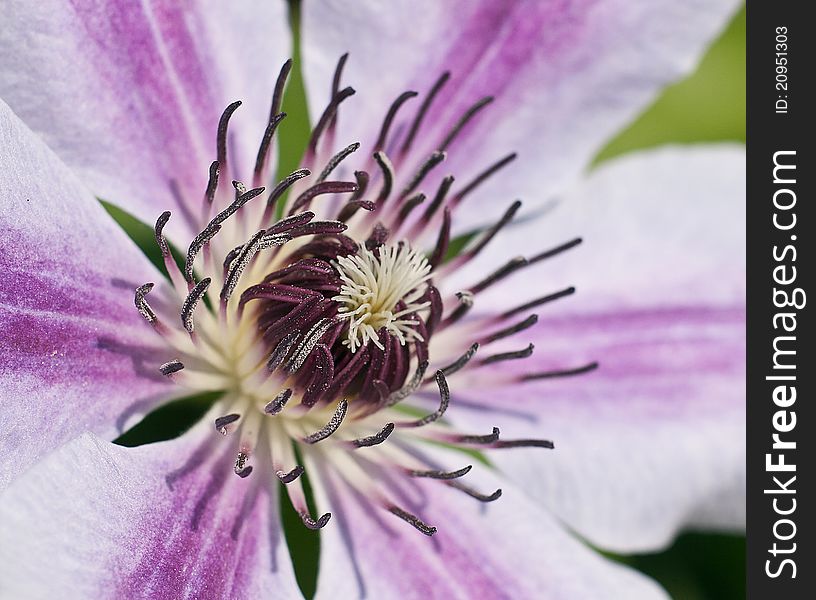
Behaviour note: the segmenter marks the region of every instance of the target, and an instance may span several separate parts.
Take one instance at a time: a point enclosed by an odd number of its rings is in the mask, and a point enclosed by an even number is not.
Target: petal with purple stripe
[[[235,138],[230,150],[237,150],[245,170],[230,175],[248,179],[257,146],[262,137],[277,70],[289,54],[290,36],[283,2],[233,3],[205,0],[200,2],[99,0],[79,2],[13,0],[4,4],[4,26],[0,35],[0,96],[86,183],[95,195],[127,209],[145,222],[153,222],[160,212],[171,208],[178,216],[169,223],[170,233],[188,233],[197,227],[184,228],[183,213],[196,216],[207,184],[207,170],[216,153],[216,127],[221,113],[230,102],[241,99],[245,105],[234,119]]]
[[[0,419],[0,488],[51,450],[85,430],[113,438],[129,417],[149,409],[173,393],[154,367],[157,354],[157,338],[134,307],[134,287],[148,281],[160,282],[161,276],[60,160],[0,101],[0,249],[0,332],[0,395],[4,400]]]
[[[575,283],[576,295],[523,313],[539,312],[538,324],[516,335],[480,348],[484,355],[535,343],[533,357],[495,363],[461,372],[451,378],[452,400],[448,418],[470,427],[500,426],[503,437],[544,437],[555,441],[555,451],[499,450],[490,459],[574,529],[595,544],[615,551],[643,551],[665,546],[681,527],[703,525],[727,529],[744,528],[745,461],[745,310],[744,149],[735,147],[670,149],[620,159],[600,169],[552,211],[500,238],[495,245],[508,256],[535,253],[531,240],[557,243],[574,235],[585,235],[583,245],[503,281],[505,293],[477,295],[475,307],[500,311]],[[600,367],[582,375],[530,378],[588,365],[597,361]],[[480,277],[479,266],[470,266],[463,277]],[[506,259],[493,255],[484,259],[499,265]]]
[[[525,498],[523,493],[484,469],[475,469],[465,477],[468,484],[487,491],[502,488],[504,494],[496,501],[485,505],[440,481],[415,480],[424,500],[421,506],[406,502],[401,508],[418,516],[438,530],[431,539],[350,488],[335,474],[319,468],[320,478],[313,478],[318,503],[333,511],[333,527],[325,527],[321,537],[321,560],[316,598],[400,598],[513,599],[665,598],[665,593],[646,577],[603,558],[573,537],[542,509]],[[455,464],[462,462],[461,454],[433,451],[434,455]]]
[[[44,598],[68,592],[71,597],[180,599],[195,598],[301,598],[280,528],[277,499],[259,478],[243,479],[233,476],[230,459],[217,461],[224,449],[204,447],[204,455],[196,450],[214,440],[208,423],[173,441],[132,448],[121,448],[87,434],[67,444],[14,483],[3,495],[0,504],[0,568],[3,591],[13,597]]]
[[[327,103],[334,66],[340,53],[350,52],[342,85],[353,85],[358,92],[341,111],[336,139],[341,146],[352,139],[373,145],[389,105],[406,89],[425,95],[445,70],[452,73],[428,111],[408,155],[403,157],[400,150],[423,98],[412,99],[400,111],[391,129],[395,140],[385,148],[406,177],[441,144],[461,117],[482,98],[495,97],[467,123],[448,147],[448,160],[425,181],[430,194],[441,176],[453,173],[459,189],[478,172],[509,153],[519,152],[519,159],[481,186],[457,213],[454,223],[460,230],[484,223],[498,199],[523,198],[530,206],[543,204],[570,184],[587,166],[602,144],[637,114],[662,87],[689,72],[704,49],[736,7],[737,1],[663,0],[639,3],[628,0],[545,0],[538,2],[443,2],[406,0],[387,4],[370,1],[350,4],[334,0],[317,0],[303,4],[304,69],[311,110],[316,116]]]

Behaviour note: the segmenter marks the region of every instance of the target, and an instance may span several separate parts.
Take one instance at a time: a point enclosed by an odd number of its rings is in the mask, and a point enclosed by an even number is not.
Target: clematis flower
[[[2,258],[2,397],[0,591],[22,597],[300,597],[280,520],[279,488],[321,542],[317,597],[659,598],[663,591],[646,577],[606,560],[578,539],[619,552],[659,548],[683,526],[741,527],[743,520],[743,334],[742,151],[733,147],[670,149],[621,159],[580,178],[596,150],[668,82],[686,73],[734,6],[732,2],[621,2],[303,3],[303,69],[314,126],[299,170],[276,177],[274,135],[288,123],[281,110],[290,41],[284,3],[156,2],[11,2],[0,38],[0,183]],[[131,448],[109,443],[143,415],[173,399],[202,391],[221,394],[203,419],[177,439]],[[153,228],[168,276],[157,271],[96,200],[117,204]],[[311,510],[304,480],[309,480],[317,510]],[[172,246],[187,250],[179,266]]]

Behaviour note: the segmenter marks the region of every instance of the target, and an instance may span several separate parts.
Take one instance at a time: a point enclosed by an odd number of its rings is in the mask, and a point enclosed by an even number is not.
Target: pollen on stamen
[[[430,302],[420,302],[426,287],[425,283],[431,276],[431,266],[424,254],[409,248],[407,244],[382,245],[376,253],[361,247],[358,254],[338,258],[336,265],[343,283],[339,294],[331,298],[342,305],[338,311],[338,317],[349,321],[347,338],[343,343],[353,352],[370,342],[383,350],[383,345],[377,332],[383,328],[404,344],[408,341],[423,339],[414,326],[418,323],[409,316],[430,306]]]

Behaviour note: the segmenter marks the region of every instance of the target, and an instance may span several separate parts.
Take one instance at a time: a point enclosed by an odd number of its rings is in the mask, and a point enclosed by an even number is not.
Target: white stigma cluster
[[[404,243],[394,245],[385,245],[380,247],[377,255],[362,247],[357,255],[338,258],[335,265],[343,282],[340,293],[332,299],[342,305],[337,316],[350,320],[347,338],[343,343],[353,352],[370,341],[378,347],[384,349],[377,332],[384,328],[404,345],[407,341],[424,339],[414,328],[418,321],[406,317],[429,306],[431,302],[417,302],[425,293],[427,285],[423,285],[430,277],[431,266],[425,256]],[[395,312],[396,306],[401,300],[405,307]]]

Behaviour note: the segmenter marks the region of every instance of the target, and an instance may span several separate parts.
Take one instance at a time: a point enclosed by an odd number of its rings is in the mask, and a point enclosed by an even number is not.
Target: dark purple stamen
[[[278,126],[283,119],[287,116],[286,113],[280,113],[271,118],[264,132],[257,156],[254,171],[255,181],[259,181],[265,168],[267,161],[269,149],[271,145],[271,141]]]
[[[487,495],[479,492],[459,482],[453,481],[448,481],[447,485],[463,492],[473,498],[482,502],[493,502],[502,496],[502,490],[500,489],[495,490],[492,494]]]
[[[387,508],[390,512],[410,524],[419,531],[428,536],[432,536],[437,532],[437,528],[433,526],[429,526],[416,516],[401,509],[401,508],[392,505]]]
[[[280,112],[287,80],[293,65],[293,61],[290,57],[282,66],[276,81],[272,99],[268,121],[271,123]]]
[[[323,528],[329,521],[331,517],[331,513],[326,513],[320,517],[317,521],[313,520],[307,512],[303,511],[299,513],[303,523],[308,528],[312,530],[317,530]]]
[[[441,264],[446,255],[450,241],[451,225],[451,215],[450,210],[447,206],[444,210],[443,222],[440,229],[436,245],[433,253],[429,262],[432,268],[435,269]]]
[[[282,483],[286,484],[290,483],[295,480],[302,475],[305,471],[304,466],[296,465],[291,471],[287,472],[280,470],[276,472],[276,475]]]
[[[571,369],[559,370],[530,374],[524,376],[521,380],[530,380],[566,377],[584,374],[593,371],[598,368],[599,364],[595,361],[584,366]]]
[[[358,150],[361,144],[358,142],[350,144],[336,154],[328,161],[326,166],[317,178],[316,183],[320,183],[326,180],[333,170],[346,158],[351,154]]]
[[[419,95],[414,91],[406,91],[401,94],[391,105],[384,120],[377,140],[374,147],[374,150],[381,150],[385,145],[390,127],[400,107],[408,100]]]
[[[201,280],[190,292],[182,304],[181,313],[181,321],[183,326],[189,333],[193,333],[194,329],[193,314],[199,301],[206,292],[211,282],[211,278],[208,277]]]
[[[321,116],[318,122],[314,128],[308,146],[310,153],[314,156],[320,138],[326,128],[332,126],[339,106],[345,99],[355,94],[355,90],[350,87],[346,87],[335,94]]]
[[[508,448],[531,447],[537,447],[549,449],[554,449],[554,444],[551,440],[535,439],[518,439],[516,440],[502,440],[494,442],[490,447],[496,449]]]
[[[456,443],[469,444],[475,444],[479,445],[484,444],[490,444],[496,442],[499,438],[500,432],[498,427],[493,427],[492,433],[485,435],[453,435],[447,438]]]
[[[156,222],[154,229],[154,234],[156,242],[159,247],[163,257],[166,258],[170,256],[170,250],[167,242],[163,234],[163,230],[171,216],[171,211],[164,211],[159,217]]]
[[[292,395],[292,390],[288,388],[279,393],[274,399],[265,405],[264,412],[269,415],[275,415],[281,412]]]
[[[372,155],[381,171],[383,176],[383,184],[376,200],[376,205],[381,205],[387,199],[391,192],[395,175],[393,166],[387,155],[382,151],[378,151]]]
[[[395,423],[387,423],[379,433],[373,435],[353,440],[349,443],[356,448],[368,447],[377,445],[383,443],[390,435],[395,430]]]
[[[334,413],[328,423],[318,431],[310,435],[303,438],[303,441],[308,444],[313,444],[324,440],[337,431],[341,424],[346,414],[348,407],[348,402],[344,398],[338,405]]]
[[[205,198],[208,204],[211,205],[214,199],[217,188],[219,178],[220,168],[219,162],[216,160],[211,163],[209,170],[208,184],[205,193]]]
[[[455,361],[441,370],[447,377],[455,373],[464,367],[473,357],[479,348],[479,343],[473,343],[464,354]]]
[[[459,191],[455,195],[452,200],[452,204],[454,207],[459,205],[465,197],[475,190],[482,183],[507,165],[514,161],[517,157],[517,153],[511,153],[490,166],[479,174]]]
[[[469,465],[465,467],[454,471],[430,470],[421,471],[419,470],[408,470],[408,474],[414,477],[439,479],[442,480],[449,480],[459,478],[471,471],[473,465]]]
[[[319,195],[342,193],[350,193],[357,190],[357,184],[352,182],[336,181],[324,181],[309,188],[302,193],[298,197],[292,205],[289,211],[290,216],[301,209],[306,208],[315,197]]]
[[[241,106],[242,101],[235,101],[225,109],[220,118],[217,131],[217,162],[222,169],[227,166],[227,131],[230,118],[237,108]]]
[[[398,427],[421,427],[427,425],[436,421],[444,415],[448,407],[450,399],[450,391],[444,373],[439,369],[435,375],[436,382],[439,390],[440,398],[440,404],[436,411],[418,420],[409,422],[399,423]]]
[[[447,155],[444,151],[435,151],[421,164],[417,171],[403,190],[400,196],[401,200],[405,198],[414,191],[431,171],[445,160]]]
[[[575,287],[570,287],[565,289],[536,299],[517,307],[505,312],[500,315],[501,319],[507,318],[539,306],[559,299],[573,294],[575,291]]]
[[[534,350],[534,346],[531,342],[527,347],[521,350],[502,353],[491,355],[481,360],[480,364],[485,365],[502,361],[527,358],[531,356]]]
[[[160,373],[165,376],[168,376],[177,372],[181,371],[184,367],[183,363],[177,360],[172,360],[168,362],[163,364],[159,368]]]
[[[139,312],[145,320],[152,324],[154,324],[157,320],[156,314],[150,306],[146,299],[147,294],[152,290],[155,284],[153,283],[146,283],[136,288],[134,300],[135,305]]]
[[[538,320],[538,315],[532,314],[523,320],[517,323],[493,333],[481,340],[481,343],[486,344],[508,337],[535,325]]]
[[[404,142],[401,148],[401,153],[404,154],[409,150],[427,112],[436,96],[445,84],[450,78],[450,72],[444,72],[436,81],[421,105],[414,119]]]
[[[224,416],[219,417],[215,419],[214,424],[216,430],[223,435],[227,435],[228,431],[227,426],[236,422],[240,419],[241,415],[236,413],[232,413]]]
[[[237,456],[236,461],[234,466],[234,470],[235,474],[242,478],[248,477],[251,473],[253,469],[252,465],[247,465],[248,456],[245,452],[240,452]]]
[[[490,95],[479,100],[467,110],[457,122],[439,146],[439,150],[444,151],[455,139],[468,122],[480,112],[486,106],[493,102],[494,98]]]

